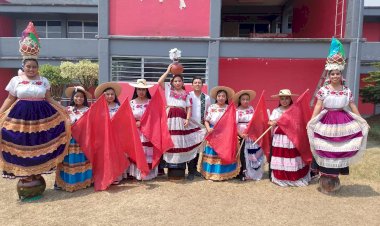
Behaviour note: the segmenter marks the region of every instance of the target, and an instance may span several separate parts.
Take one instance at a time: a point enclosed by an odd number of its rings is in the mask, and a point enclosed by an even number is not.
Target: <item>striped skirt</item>
[[[92,168],[91,164],[84,154],[81,150],[79,144],[72,138],[70,142],[70,147],[69,145],[68,153],[65,157],[62,163],[58,164],[56,172],[56,181],[55,186],[61,189],[66,191],[71,192],[89,187],[92,183]]]
[[[231,164],[224,164],[218,156],[218,155],[211,146],[207,145],[206,146],[202,155],[201,172],[202,175],[205,179],[219,181],[231,179],[235,177],[239,174],[240,170],[240,161],[237,161]],[[239,155],[237,155],[237,159],[239,158]]]
[[[184,123],[186,118],[186,112],[183,108],[171,107],[167,111],[168,119],[168,127],[172,140],[174,144],[174,148],[170,149],[164,154],[163,159],[168,163],[175,163],[173,164],[183,163],[187,162],[195,158],[196,155],[200,149],[201,144],[203,141],[206,133],[205,129],[202,129],[200,124],[196,123],[195,121],[189,120],[189,125],[186,127],[184,127]]]
[[[343,110],[333,110],[329,111],[324,109],[321,113],[311,120],[308,125],[308,135],[313,156],[318,165],[325,168],[340,169],[345,168],[359,159],[363,154],[366,148],[368,129],[366,121],[356,114]]]
[[[41,174],[52,170],[63,160],[68,148],[70,136],[70,124],[68,119],[64,116],[65,112],[59,108],[52,105],[48,102],[44,100],[39,101],[31,100],[17,100],[4,114],[1,118],[1,147],[0,164],[4,174],[18,177],[22,177]]]
[[[241,142],[245,142],[243,150],[244,152],[246,168],[245,175],[246,179],[256,180],[260,180],[262,178],[264,169],[264,155],[263,151],[259,145],[253,143],[255,142],[249,138],[246,139]]]
[[[272,182],[280,186],[307,186],[310,180],[310,166],[303,161],[299,152],[294,145],[285,134],[281,129],[282,128],[277,127],[274,132],[272,143],[272,155],[270,165],[271,171]]]
[[[153,146],[151,142],[143,135],[140,132],[140,139],[142,143],[144,152],[146,157],[149,168],[151,169],[148,175],[144,177],[142,176],[141,172],[137,167],[135,163],[131,162],[130,166],[129,167],[129,174],[134,177],[138,180],[151,180],[157,177],[158,171],[158,167],[156,167],[152,169],[153,155]]]

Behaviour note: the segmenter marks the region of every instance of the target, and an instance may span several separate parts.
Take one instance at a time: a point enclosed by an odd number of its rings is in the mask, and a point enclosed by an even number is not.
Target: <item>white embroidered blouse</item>
[[[20,76],[14,76],[10,81],[6,87],[5,90],[9,92],[11,95],[21,99],[26,98],[45,98],[46,90],[50,90],[50,86],[49,82],[46,78],[41,76],[36,80],[32,80],[24,79]]]

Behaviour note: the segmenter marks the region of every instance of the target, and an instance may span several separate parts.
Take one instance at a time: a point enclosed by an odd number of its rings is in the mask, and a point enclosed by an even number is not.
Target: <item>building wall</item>
[[[380,42],[380,22],[364,22],[363,25],[363,38],[365,38],[370,42]]]
[[[110,0],[110,35],[116,35],[139,36],[173,36],[202,37],[209,36],[210,12],[210,0],[197,0],[185,1],[188,7],[182,10],[179,9],[179,4],[177,0],[165,1],[161,3],[157,0]]]
[[[14,36],[14,30],[15,26],[14,24],[14,20],[8,17],[1,15],[0,16],[0,37],[10,37]]]
[[[232,88],[236,91],[243,89],[254,89],[257,93],[257,97],[253,102],[255,106],[263,89],[265,89],[265,99],[268,106],[271,110],[278,106],[278,100],[270,98],[270,96],[278,93],[280,89],[290,89],[293,93],[302,94],[306,89],[310,89],[311,95],[313,95],[320,77],[323,71],[325,59],[285,59],[263,58],[220,58],[219,75],[219,84],[228,86]]]
[[[292,29],[293,33],[293,37],[298,38],[330,38],[334,36],[335,26],[335,17],[336,11],[335,2],[337,1],[327,0],[310,1],[308,0],[295,0],[294,3],[293,14]],[[345,0],[345,1],[347,5],[347,0]],[[344,28],[343,33],[344,35]]]
[[[5,91],[5,88],[11,79],[12,77],[16,75],[17,71],[16,69],[8,69],[0,68],[0,104],[2,104],[5,99],[8,95],[8,93],[9,92]]]

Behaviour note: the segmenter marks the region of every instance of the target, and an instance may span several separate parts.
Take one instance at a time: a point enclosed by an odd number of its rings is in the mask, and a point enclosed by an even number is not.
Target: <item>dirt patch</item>
[[[171,182],[161,179],[150,182],[127,182],[119,186],[113,186],[108,191],[96,192],[91,188],[71,193],[53,190],[54,175],[45,176],[47,183],[47,188],[42,199],[32,203],[24,203],[17,201],[16,184],[18,180],[10,180],[0,179],[0,219],[1,225],[24,225],[31,223],[38,225],[130,225],[134,224],[143,225],[295,225],[378,225],[380,221],[380,212],[378,208],[380,204],[380,147],[370,147],[360,163],[352,167],[350,176],[341,176],[342,188],[337,194],[328,196],[318,192],[316,182],[306,187],[290,188],[282,188],[273,184],[267,179],[268,175],[262,180],[257,182],[250,181],[242,182],[235,180],[223,182],[214,182],[198,179],[191,182],[184,181],[178,182]]]

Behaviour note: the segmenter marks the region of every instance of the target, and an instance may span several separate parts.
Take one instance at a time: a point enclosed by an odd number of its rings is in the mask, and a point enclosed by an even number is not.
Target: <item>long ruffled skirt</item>
[[[92,168],[91,164],[84,154],[80,148],[79,144],[72,138],[70,142],[68,153],[65,157],[62,163],[57,166],[56,175],[56,187],[66,191],[71,192],[89,187],[93,183],[92,176]]]
[[[184,109],[175,107],[169,107],[168,110],[168,127],[172,140],[174,144],[174,148],[170,149],[164,154],[163,159],[168,163],[172,163],[176,164],[181,163],[185,163],[195,158],[197,154],[204,139],[206,133],[205,129],[200,128],[203,127],[190,119],[188,127],[184,127],[184,122],[186,118],[186,113]]]
[[[313,156],[316,162],[319,166],[325,168],[326,173],[337,174],[341,173],[348,170],[343,170],[359,159],[363,154],[366,148],[368,129],[367,124],[364,119],[346,110],[333,110],[329,111],[325,109],[308,123],[308,135]]]
[[[152,169],[153,155],[153,146],[151,142],[143,135],[140,132],[140,139],[142,143],[143,148],[147,161],[148,164],[151,170],[150,170],[149,174],[144,177],[142,176],[141,172],[137,167],[135,163],[131,162],[131,164],[128,171],[130,175],[134,177],[138,180],[151,180],[158,176],[158,168],[157,166]]]
[[[1,146],[0,163],[4,174],[7,175],[22,177],[41,174],[53,170],[63,159],[66,154],[68,148],[70,136],[70,124],[68,120],[64,115],[64,111],[44,100],[34,101],[36,100],[17,100],[1,117]]]
[[[303,161],[299,152],[294,145],[285,134],[278,126],[274,132],[272,144],[272,155],[270,165],[270,167],[272,170],[271,174],[272,182],[280,186],[307,186],[310,180],[310,167]]]

